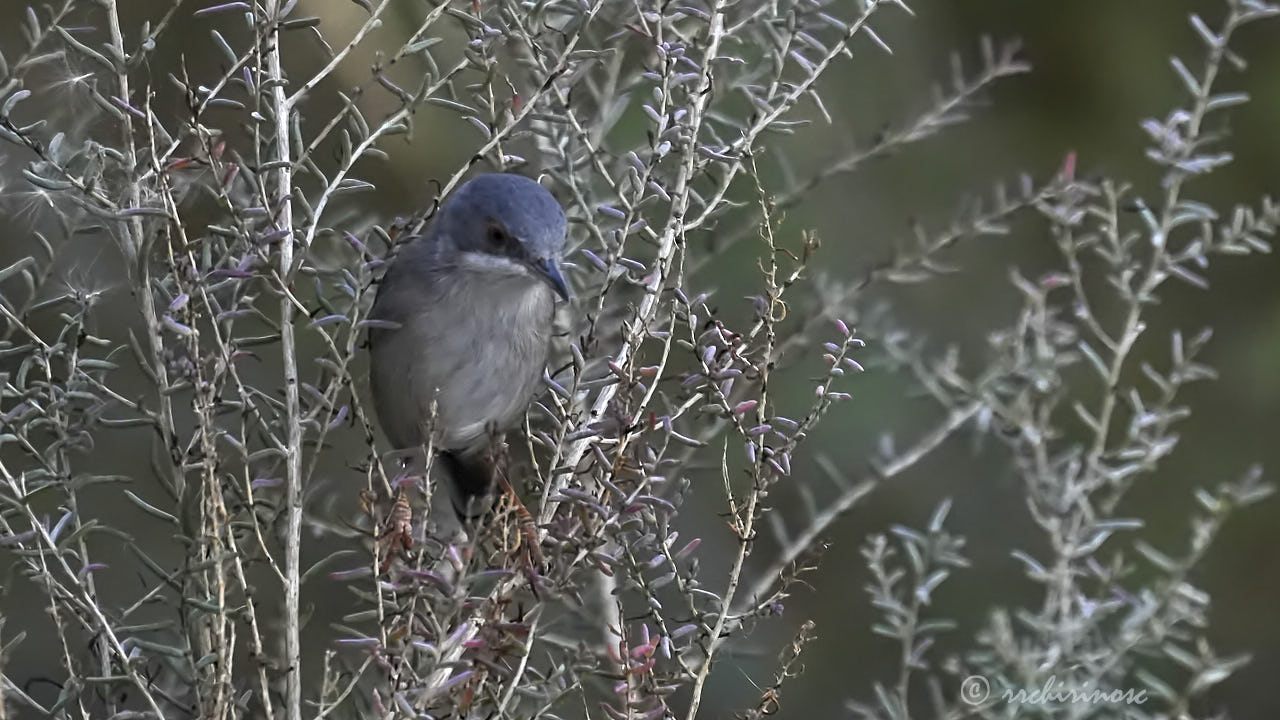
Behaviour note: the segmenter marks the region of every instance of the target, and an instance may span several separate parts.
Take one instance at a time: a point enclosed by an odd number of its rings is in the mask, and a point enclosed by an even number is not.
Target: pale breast
[[[489,430],[505,430],[517,424],[537,388],[546,362],[554,308],[553,294],[543,283],[528,277],[481,278],[472,273],[462,273],[436,284],[430,298],[421,311],[409,317],[387,349],[397,354],[402,361],[385,363],[383,381],[395,382],[394,375],[400,374],[402,393],[395,416],[387,422],[419,424],[428,417],[433,398],[436,403],[436,423],[443,445],[451,449],[473,449],[487,443]],[[417,432],[411,440],[408,444],[422,442]]]

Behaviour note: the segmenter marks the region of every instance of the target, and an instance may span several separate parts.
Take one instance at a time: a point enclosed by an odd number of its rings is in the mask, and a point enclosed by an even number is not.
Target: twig
[[[302,681],[299,595],[300,591],[300,558],[302,523],[302,431],[296,344],[293,324],[295,311],[292,300],[286,292],[279,303],[281,352],[286,406],[285,475],[286,524],[284,533],[285,553],[285,587],[284,620],[286,675],[285,710],[288,720],[302,720]],[[280,47],[280,0],[265,0],[265,18],[259,18],[259,28],[265,28],[266,75],[271,86],[267,90],[271,102],[276,186],[273,198],[276,228],[283,233],[278,241],[280,254],[279,269],[281,278],[289,278],[294,263],[293,186],[289,131],[291,111],[287,96]]]

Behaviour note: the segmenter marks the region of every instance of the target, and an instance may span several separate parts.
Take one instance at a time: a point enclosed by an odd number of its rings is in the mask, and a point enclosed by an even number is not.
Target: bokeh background
[[[1200,58],[1197,38],[1186,21],[1191,12],[1220,19],[1223,3],[1170,0],[1102,0],[1068,3],[975,0],[911,2],[916,18],[895,17],[882,34],[896,53],[829,76],[825,91],[838,120],[821,141],[802,145],[815,156],[843,146],[927,100],[921,92],[933,77],[945,76],[951,50],[972,59],[978,37],[1019,38],[1034,71],[1002,82],[970,121],[859,174],[821,188],[790,219],[818,229],[836,266],[863,267],[913,216],[935,227],[984,184],[1023,170],[1043,178],[1075,150],[1080,169],[1128,179],[1148,198],[1159,188],[1159,171],[1143,157],[1147,139],[1138,121],[1165,115],[1185,94],[1168,57]],[[1008,550],[1030,539],[1018,480],[961,440],[903,479],[882,487],[841,526],[810,595],[797,598],[789,612],[815,618],[820,639],[806,660],[806,674],[787,689],[787,716],[833,711],[831,699],[851,693],[869,699],[872,679],[890,681],[896,662],[891,641],[865,633],[872,617],[863,587],[869,578],[856,553],[864,535],[901,522],[921,527],[940,498],[953,497],[952,526],[968,537],[973,567],[944,585],[936,604],[971,629],[990,605],[1010,604],[1027,589]],[[1166,547],[1185,548],[1192,490],[1237,475],[1254,459],[1273,472],[1280,458],[1280,258],[1272,255],[1214,263],[1208,293],[1174,282],[1155,315],[1190,332],[1211,324],[1216,332],[1204,358],[1221,372],[1219,381],[1190,387],[1184,399],[1195,412],[1181,428],[1184,443],[1157,475],[1138,485],[1119,514],[1147,519],[1146,539]],[[1276,559],[1280,505],[1274,499],[1234,519],[1193,580],[1213,593],[1212,633],[1216,651],[1250,652],[1253,662],[1211,693],[1211,705],[1242,719],[1280,717],[1280,612],[1280,563]],[[950,281],[928,283],[894,295],[898,311],[939,341],[978,342],[994,322],[1009,322],[1013,295],[1006,278],[1012,266],[1030,272],[1058,259],[1042,227],[1015,226],[1010,237],[977,241],[956,254],[965,271]],[[1239,52],[1251,62],[1245,74],[1228,73],[1221,87],[1249,92],[1254,101],[1231,118],[1226,146],[1237,159],[1225,172],[1192,184],[1189,193],[1223,207],[1280,190],[1280,28],[1258,26],[1240,36]],[[912,428],[913,404],[903,401],[902,387],[864,377],[857,404],[823,427],[817,442],[843,466],[856,467],[883,424]],[[1167,357],[1167,335],[1155,329],[1139,349],[1149,357]]]
[[[883,257],[914,221],[938,230],[962,204],[1023,172],[1046,178],[1074,151],[1080,172],[1100,171],[1133,181],[1140,195],[1155,197],[1160,172],[1143,157],[1148,141],[1138,122],[1164,115],[1186,97],[1167,59],[1175,53],[1197,68],[1203,50],[1186,20],[1197,11],[1213,24],[1224,12],[1218,0],[913,0],[914,18],[890,10],[877,15],[876,30],[895,51],[891,58],[863,41],[853,62],[841,62],[822,82],[821,92],[835,122],[777,141],[800,175],[929,105],[931,85],[948,77],[953,52],[976,70],[980,36],[1020,40],[1033,72],[1002,81],[971,112],[972,120],[819,187],[788,213],[785,233],[815,230],[823,240],[823,266],[834,275],[851,277]],[[964,646],[991,607],[1035,600],[1009,550],[1038,542],[1024,512],[1020,482],[1000,461],[1002,453],[957,437],[927,462],[880,488],[839,525],[821,568],[789,603],[783,620],[763,624],[721,660],[704,709],[705,717],[726,717],[753,702],[776,669],[775,657],[805,617],[815,619],[818,638],[804,657],[805,673],[784,687],[782,717],[839,717],[846,697],[870,698],[872,682],[893,680],[899,647],[867,630],[874,620],[863,586],[869,580],[857,551],[864,537],[898,522],[921,527],[940,500],[953,498],[950,528],[968,537],[972,567],[945,584],[934,600],[937,612],[961,620],[954,646]],[[1190,386],[1184,400],[1195,412],[1182,426],[1183,445],[1157,475],[1136,487],[1121,514],[1146,518],[1144,537],[1159,547],[1183,548],[1194,488],[1233,478],[1255,461],[1274,472],[1280,465],[1280,258],[1272,255],[1216,260],[1207,292],[1170,282],[1157,314],[1168,326],[1150,331],[1139,353],[1166,358],[1168,328],[1216,328],[1205,361],[1220,370],[1220,380]],[[1211,705],[1242,719],[1280,717],[1280,516],[1280,499],[1237,515],[1193,581],[1214,594],[1212,637],[1219,653],[1251,652],[1254,661],[1211,693]],[[1008,236],[965,242],[948,257],[964,270],[955,276],[890,292],[899,318],[929,336],[936,351],[955,341],[976,360],[986,333],[1011,321],[1016,303],[1007,275],[1015,266],[1032,275],[1058,259],[1042,223],[1016,223]],[[1207,179],[1191,182],[1190,196],[1226,207],[1280,192],[1280,22],[1246,27],[1234,47],[1251,64],[1244,74],[1228,70],[1218,87],[1250,92],[1253,102],[1232,112],[1226,145],[1236,162]],[[881,433],[890,430],[908,439],[926,426],[932,408],[912,396],[906,380],[874,372],[851,383],[855,401],[839,406],[807,447],[854,473],[863,468]],[[390,161],[371,173],[381,191],[363,196],[361,212],[381,220],[407,214],[428,197],[427,182],[450,172],[468,157],[473,137],[452,115],[421,115],[413,144],[394,148]],[[0,267],[22,250],[22,235],[44,223],[39,205],[17,192],[20,169],[27,159],[8,145],[0,149],[0,221],[5,228]],[[89,284],[111,289],[122,275],[110,243],[70,249],[66,272]],[[146,475],[145,447],[121,443],[97,452],[103,471]],[[699,280],[731,296],[752,270],[751,260],[723,263]],[[193,20],[179,26],[191,67],[210,61],[207,28]],[[335,28],[356,20],[358,12],[348,0],[310,0],[308,10]],[[703,568],[717,568],[716,555],[731,545],[708,527]],[[334,89],[354,85],[368,70],[358,61],[332,80]],[[21,592],[6,595],[6,615],[34,612]],[[0,28],[0,47],[9,48],[19,37],[13,25]],[[139,19],[165,3],[130,0]],[[118,286],[106,301],[127,309],[132,302]],[[405,25],[422,10],[416,3],[404,2]],[[799,520],[800,509],[787,506],[783,515]],[[796,476],[817,473],[807,460]]]

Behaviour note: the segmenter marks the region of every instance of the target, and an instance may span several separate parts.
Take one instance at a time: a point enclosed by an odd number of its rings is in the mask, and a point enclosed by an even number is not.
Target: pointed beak
[[[531,260],[531,265],[543,280],[547,282],[554,291],[564,300],[568,301],[571,297],[571,293],[556,261],[551,259]]]

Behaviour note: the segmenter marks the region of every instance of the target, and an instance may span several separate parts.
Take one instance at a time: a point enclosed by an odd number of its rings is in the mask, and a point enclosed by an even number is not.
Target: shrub
[[[992,84],[1029,69],[1013,45],[984,44],[980,68],[957,74],[924,111],[808,177],[788,177],[772,146],[828,115],[817,82],[828,69],[888,47],[874,30],[883,16],[910,11],[902,1],[726,0],[650,3],[561,0],[417,4],[360,0],[316,18],[297,0],[132,6],[113,0],[64,0],[25,11],[22,42],[1,49],[0,128],[8,159],[13,244],[27,248],[0,272],[3,373],[0,425],[0,541],[9,572],[1,670],[10,711],[74,717],[694,717],[725,648],[761,622],[793,628],[772,685],[737,703],[748,718],[776,713],[816,628],[801,618],[776,617],[817,566],[822,537],[858,502],[968,428],[998,440],[1045,542],[1040,550],[1014,549],[1040,601],[994,608],[963,649],[942,657],[933,640],[956,625],[930,603],[935,590],[969,565],[942,503],[925,529],[869,535],[864,548],[879,632],[900,645],[872,697],[849,705],[861,717],[1189,717],[1189,703],[1242,664],[1204,641],[1209,596],[1189,578],[1231,511],[1268,494],[1257,470],[1199,494],[1189,547],[1177,552],[1127,538],[1144,523],[1117,510],[1133,484],[1156,474],[1177,443],[1183,385],[1214,376],[1197,358],[1209,335],[1172,332],[1166,364],[1140,364],[1133,352],[1168,281],[1202,285],[1211,258],[1267,251],[1280,211],[1269,199],[1220,210],[1189,197],[1189,181],[1232,160],[1214,146],[1223,115],[1249,98],[1215,90],[1217,76],[1242,63],[1228,45],[1239,27],[1280,13],[1259,0],[1229,0],[1219,26],[1191,17],[1205,55],[1172,66],[1188,92],[1185,105],[1144,124],[1163,181],[1155,188],[1077,172],[1072,154],[1046,182],[1022,178],[938,233],[924,232],[860,278],[825,268],[819,238],[783,222],[805,193],[956,123]],[[396,464],[371,420],[363,347],[369,308],[384,262],[475,166],[543,177],[572,218],[568,254],[577,300],[567,312],[543,392],[506,449],[512,487],[490,521],[457,535],[432,520],[432,475]],[[1011,278],[1021,302],[975,372],[949,352],[937,357],[871,302],[880,285],[931,283],[971,238],[1003,233],[1021,216],[1061,252],[1057,271]],[[835,487],[796,470],[816,426],[879,373],[906,372],[939,407],[941,417],[905,448],[887,447],[865,475],[824,464]],[[421,150],[465,158],[422,192],[400,190],[389,164]],[[829,499],[789,530],[776,511],[778,498],[823,491]],[[713,287],[744,256],[754,265],[747,300]],[[414,216],[383,218],[372,204],[401,192],[423,210]],[[777,555],[748,566],[767,521],[775,521]],[[725,557],[700,563],[702,538],[728,547]],[[93,241],[96,263],[85,270],[83,248]],[[1100,691],[1086,703],[1062,694]]]

